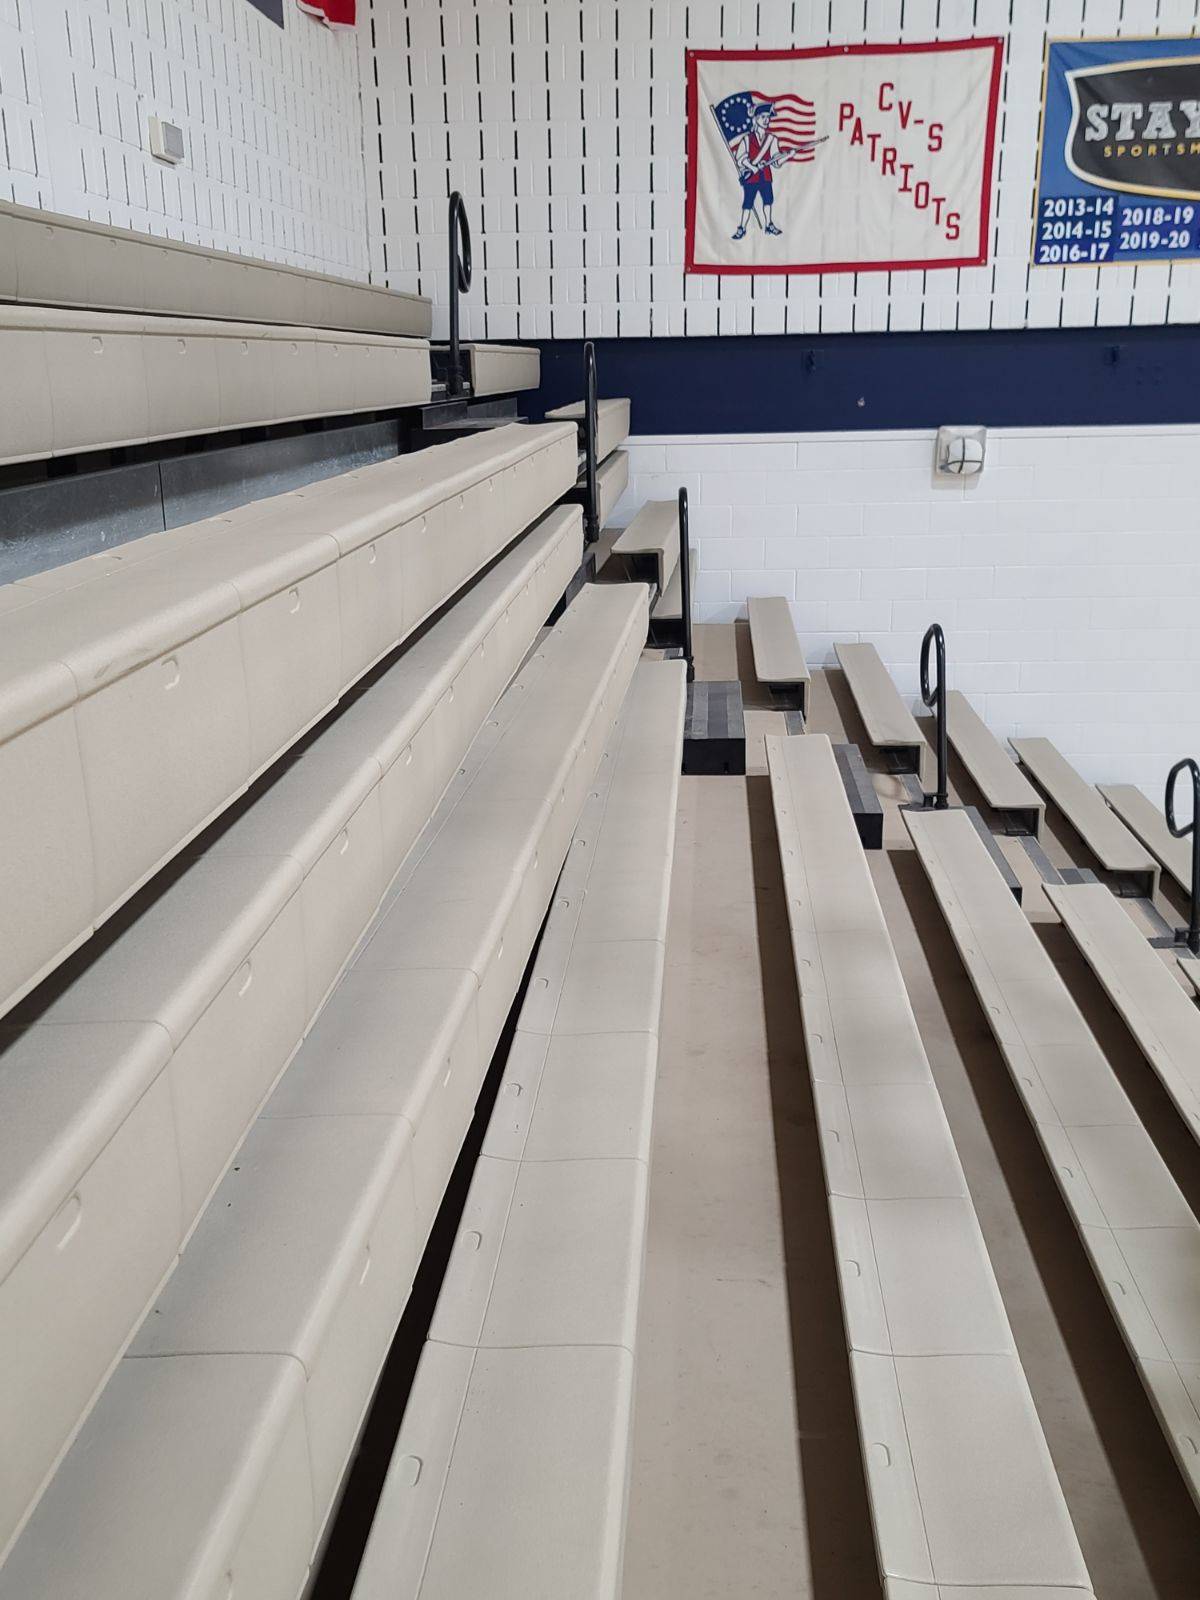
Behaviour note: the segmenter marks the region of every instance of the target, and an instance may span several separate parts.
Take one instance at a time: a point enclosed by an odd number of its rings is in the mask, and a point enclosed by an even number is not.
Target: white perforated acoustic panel
[[[244,0],[0,0],[0,198],[361,280],[367,276],[366,220],[358,59],[353,37],[315,25],[291,6],[283,29]],[[152,159],[148,123],[152,114],[183,129],[185,157],[177,167]]]
[[[1029,264],[1044,44],[1051,37],[1188,34],[1197,31],[1196,0],[366,0],[362,30],[372,276],[379,282],[445,299],[445,205],[452,187],[468,195],[484,282],[464,306],[465,333],[481,339],[971,329],[1181,323],[1200,319],[1200,268],[1157,263],[1133,267],[1032,269]],[[786,277],[701,278],[684,276],[685,53],[688,48],[763,48],[980,36],[1006,37],[990,263],[979,269]]]

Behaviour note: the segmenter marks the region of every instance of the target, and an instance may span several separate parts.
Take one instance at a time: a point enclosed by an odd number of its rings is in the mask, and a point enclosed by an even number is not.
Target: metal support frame
[[[585,464],[585,503],[584,508],[585,542],[590,544],[598,541],[601,533],[598,482],[598,375],[594,343],[587,341],[584,347],[584,442]]]
[[[1200,956],[1200,764],[1191,757],[1180,760],[1173,766],[1166,781],[1164,809],[1168,829],[1173,838],[1182,839],[1190,836],[1192,840],[1191,899],[1188,928],[1177,931],[1176,942],[1186,946],[1193,956]],[[1186,771],[1190,773],[1192,783],[1193,805],[1191,822],[1182,827],[1177,821],[1175,811],[1175,795],[1178,777]]]
[[[946,669],[944,633],[940,624],[934,623],[927,630],[922,643],[920,661],[920,682],[922,699],[925,706],[935,712],[936,725],[937,786],[933,795],[925,795],[925,803],[938,810],[949,809],[948,782],[948,734],[946,704]],[[936,648],[937,681],[932,690],[929,681],[930,645]]]
[[[681,634],[682,656],[686,664],[686,676],[688,683],[695,680],[693,649],[689,530],[688,492],[685,486],[678,490],[678,517],[680,548],[679,558],[681,610]]]
[[[463,375],[460,339],[459,296],[470,291],[472,276],[472,251],[470,230],[462,194],[457,190],[450,194],[448,212],[449,311],[449,339],[447,392],[452,398],[467,392]]]

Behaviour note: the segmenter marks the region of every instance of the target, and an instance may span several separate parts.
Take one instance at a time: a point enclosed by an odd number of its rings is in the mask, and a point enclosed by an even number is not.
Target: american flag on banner
[[[776,137],[780,151],[788,154],[791,160],[809,162],[815,159],[816,114],[814,102],[791,92],[772,97],[755,90],[745,90],[726,97],[712,108],[727,144],[731,146],[750,132],[757,107],[764,106],[772,108],[770,131]]]
[[[356,0],[298,0],[301,9],[316,17],[330,27],[352,28],[355,24],[356,16]]]

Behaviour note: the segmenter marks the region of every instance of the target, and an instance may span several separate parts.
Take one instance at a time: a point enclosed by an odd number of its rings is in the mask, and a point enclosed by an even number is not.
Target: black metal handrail
[[[447,393],[452,396],[462,395],[465,386],[461,365],[459,295],[469,293],[472,279],[472,254],[470,230],[463,198],[458,190],[450,195],[448,217],[449,251],[449,347],[447,381]]]
[[[680,549],[679,554],[680,570],[681,618],[682,622],[681,639],[683,658],[686,664],[686,680],[691,683],[694,679],[694,663],[693,654],[688,497],[687,487],[681,487],[678,492],[678,514]]]
[[[594,344],[589,340],[584,347],[584,435],[586,500],[584,514],[586,543],[595,543],[600,537],[600,516],[598,482],[598,375]]]
[[[1188,928],[1179,930],[1178,937],[1193,955],[1200,956],[1200,765],[1191,757],[1180,760],[1173,766],[1167,778],[1164,805],[1167,826],[1172,837],[1180,839],[1192,836],[1191,902]],[[1175,813],[1175,793],[1179,776],[1189,770],[1192,779],[1193,807],[1191,821],[1183,827],[1178,824]]]
[[[935,711],[936,725],[937,784],[935,795],[926,799],[936,809],[948,809],[948,737],[946,711],[946,681],[944,632],[940,624],[934,623],[927,630],[922,643],[920,661],[920,682],[922,699],[925,706]],[[929,681],[929,661],[931,644],[936,647],[937,683],[931,690]]]

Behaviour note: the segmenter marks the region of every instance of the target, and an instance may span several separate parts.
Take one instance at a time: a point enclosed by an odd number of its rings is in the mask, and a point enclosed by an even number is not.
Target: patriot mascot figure
[[[794,161],[811,161],[816,145],[825,141],[816,138],[814,103],[791,93],[772,99],[749,89],[730,96],[710,108],[733,160],[742,190],[742,208],[739,224],[732,237],[735,241],[744,238],[752,217],[768,236],[780,236],[782,232],[773,219],[775,169]],[[759,218],[756,208],[759,204],[763,215]]]

